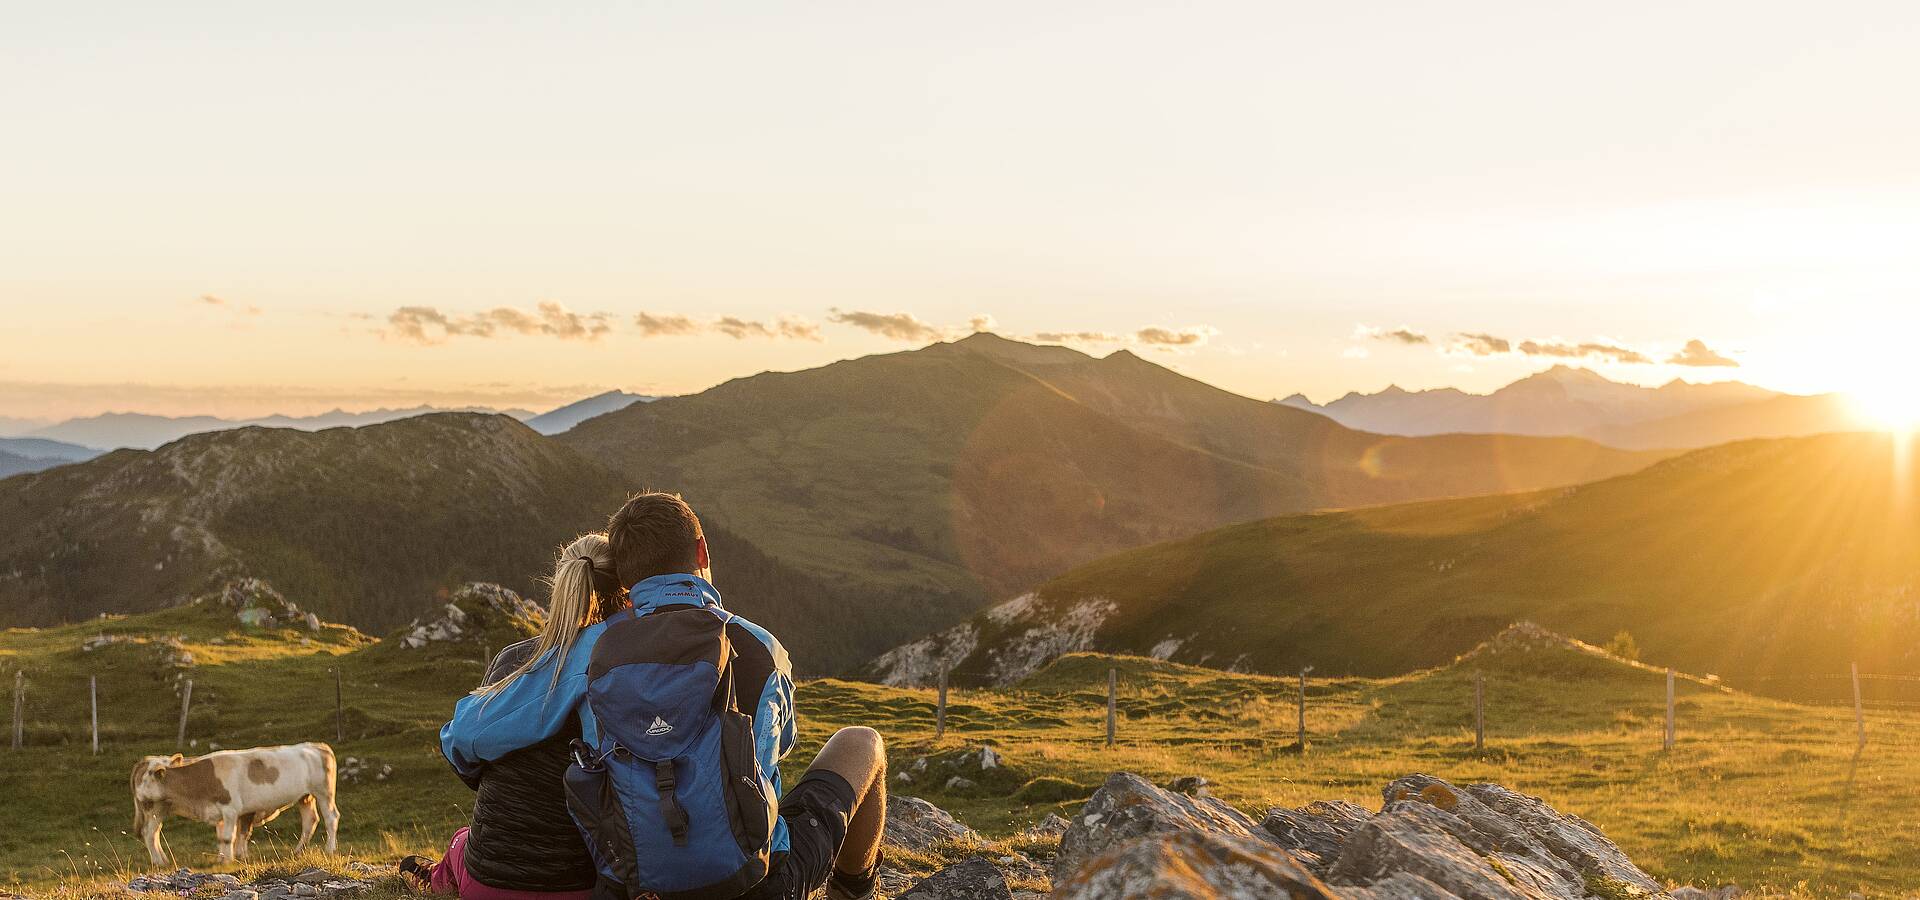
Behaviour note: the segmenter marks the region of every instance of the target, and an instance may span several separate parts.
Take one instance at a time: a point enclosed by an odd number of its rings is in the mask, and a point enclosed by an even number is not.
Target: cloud
[[[1683,349],[1667,359],[1666,364],[1699,367],[1739,367],[1738,361],[1712,350],[1701,340],[1695,339],[1687,342]]]
[[[1125,338],[1116,334],[1094,331],[1080,331],[1078,332],[1040,332],[1032,335],[1033,340],[1044,343],[1075,344],[1112,344],[1125,342]]]
[[[388,333],[393,336],[423,344],[438,344],[456,336],[490,338],[514,333],[532,336],[550,336],[565,340],[594,341],[612,331],[611,316],[605,313],[575,313],[556,301],[541,301],[533,312],[511,307],[499,307],[473,314],[451,315],[429,306],[408,306],[399,308],[388,317]]]
[[[1520,352],[1530,356],[1542,356],[1560,358],[1575,358],[1596,357],[1621,364],[1647,364],[1654,360],[1639,352],[1617,345],[1591,342],[1576,344],[1553,342],[1524,341],[1519,346]]]
[[[688,335],[700,332],[702,325],[686,315],[673,314],[655,314],[642,311],[635,316],[634,322],[643,337]]]
[[[895,340],[916,342],[941,340],[946,336],[942,330],[908,313],[879,313],[864,311],[842,311],[836,308],[831,310],[827,321],[853,326]]]
[[[980,314],[969,319],[969,330],[975,333],[992,331],[996,323],[995,318],[987,314]]]
[[[236,313],[252,316],[261,314],[261,310],[258,306],[251,304],[237,304],[225,298],[210,294],[203,294],[198,298],[198,302],[204,305],[225,309],[229,309]]]
[[[1134,339],[1141,344],[1165,349],[1197,347],[1206,344],[1210,337],[1219,334],[1218,330],[1209,326],[1191,326],[1175,330],[1157,326],[1148,326],[1135,332]]]
[[[724,315],[710,326],[716,331],[738,340],[747,338],[790,339],[820,341],[821,337],[818,325],[801,319],[785,317],[771,323]]]
[[[1392,330],[1361,325],[1357,326],[1355,336],[1372,340],[1393,341],[1408,345],[1423,345],[1431,343],[1431,339],[1425,334],[1415,331],[1404,325]]]
[[[1513,346],[1509,340],[1484,333],[1456,333],[1452,348],[1475,356],[1489,356],[1511,352]]]
[[[1364,359],[1370,357],[1370,352],[1367,348],[1359,346],[1349,346],[1341,354],[1342,358],[1351,359]]]

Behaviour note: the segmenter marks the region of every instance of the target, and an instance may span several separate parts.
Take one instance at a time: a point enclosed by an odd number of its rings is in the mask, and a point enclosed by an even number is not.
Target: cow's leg
[[[223,812],[216,826],[217,862],[228,863],[234,861],[234,845],[238,824],[236,815],[230,812]]]
[[[156,866],[164,865],[167,860],[161,841],[162,819],[157,813],[153,813],[143,817],[140,837],[143,844],[149,852],[151,863]]]
[[[314,797],[308,795],[301,798],[298,803],[301,819],[300,838],[294,850],[296,855],[303,851],[308,844],[315,829],[318,819]]]
[[[319,799],[319,810],[326,832],[326,851],[329,856],[336,854],[337,840],[338,812],[333,798],[331,794]]]
[[[234,844],[234,855],[237,860],[246,860],[249,855],[250,836],[259,821],[259,816],[254,813],[243,813],[238,818]]]

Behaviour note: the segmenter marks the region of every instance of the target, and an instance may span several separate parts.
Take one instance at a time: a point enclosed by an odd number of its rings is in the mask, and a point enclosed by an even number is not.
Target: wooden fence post
[[[1475,732],[1475,751],[1484,750],[1485,744],[1484,695],[1484,674],[1476,672],[1475,679],[1474,702]]]
[[[100,751],[98,706],[97,689],[97,676],[89,676],[89,685],[91,719],[92,751],[93,755],[98,755]]]
[[[1298,718],[1297,725],[1297,744],[1301,753],[1305,754],[1307,747],[1306,706],[1306,693],[1308,673],[1314,668],[1310,665],[1303,668],[1300,672],[1299,679],[1297,705]]]
[[[344,743],[344,712],[342,676],[338,666],[332,668],[334,676],[336,692],[336,743]]]
[[[946,716],[949,682],[949,672],[947,668],[943,667],[940,672],[938,682],[936,714],[936,739],[943,738],[946,727]]]
[[[186,745],[186,737],[189,713],[193,688],[193,680],[189,678],[184,680],[183,685],[180,716],[178,726],[176,742],[176,750],[183,749]]]
[[[1675,672],[1670,666],[1666,671],[1666,710],[1663,749],[1671,752],[1675,748],[1676,738],[1675,687]]]
[[[1107,747],[1115,746],[1116,732],[1117,688],[1117,668],[1110,667],[1108,680],[1105,741]]]
[[[17,670],[15,678],[12,717],[11,745],[13,749],[19,749],[23,747],[24,704],[24,670]]]
[[[1867,742],[1866,731],[1864,721],[1863,702],[1860,684],[1860,678],[1857,662],[1851,663],[1852,688],[1856,718],[1857,740],[1857,748],[1864,749]]]

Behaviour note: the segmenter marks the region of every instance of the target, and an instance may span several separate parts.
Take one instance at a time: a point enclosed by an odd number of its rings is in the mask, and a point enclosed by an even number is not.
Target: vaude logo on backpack
[[[766,876],[778,801],[767,773],[758,771],[751,717],[741,712],[733,684],[734,655],[726,629],[730,614],[711,607],[667,606],[641,616],[630,611],[610,624],[596,645],[589,663],[587,701],[599,727],[596,747],[576,742],[575,761],[565,776],[567,802],[603,877],[624,886],[628,898],[658,897],[662,900],[721,900],[738,896]]]

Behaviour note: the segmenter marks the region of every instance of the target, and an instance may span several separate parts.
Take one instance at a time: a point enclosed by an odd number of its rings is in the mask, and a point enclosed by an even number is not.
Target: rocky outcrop
[[[1272,809],[1259,826],[1317,873],[1324,875],[1331,866],[1348,837],[1372,816],[1371,812],[1354,804],[1337,801],[1316,801],[1298,809]]]
[[[1065,881],[1091,860],[1126,842],[1154,835],[1193,832],[1248,839],[1254,836],[1255,823],[1237,810],[1211,797],[1194,797],[1165,790],[1134,774],[1116,772],[1091,798],[1065,831],[1053,870],[1055,882]]]
[[[1149,897],[1167,900],[1208,900],[1263,900],[1280,897],[1296,900],[1334,900],[1338,896],[1287,852],[1260,838],[1204,831],[1173,831],[1123,843],[1079,866],[1074,874],[1063,881],[1056,880],[1055,900],[1105,900],[1109,898]]]
[[[401,647],[417,649],[438,643],[465,641],[512,640],[536,634],[546,613],[541,606],[498,584],[475,582],[460,587],[440,609],[431,615],[415,619],[403,632],[399,639]]]
[[[230,610],[239,623],[246,626],[265,628],[304,627],[315,632],[322,626],[317,616],[304,612],[265,581],[254,576],[229,580],[215,593],[197,598],[193,603],[221,607]]]
[[[217,873],[198,873],[184,867],[170,874],[137,876],[126,883],[126,888],[130,893],[196,897],[208,900],[327,900],[357,896],[372,890],[375,880],[393,875],[393,868],[372,866],[360,863],[348,863],[346,873],[331,872],[317,868],[309,868],[291,876],[268,878],[246,883],[234,875]]]

